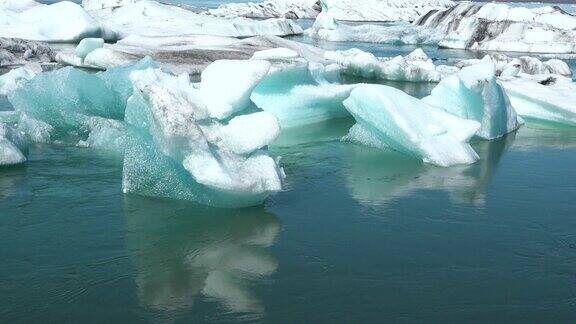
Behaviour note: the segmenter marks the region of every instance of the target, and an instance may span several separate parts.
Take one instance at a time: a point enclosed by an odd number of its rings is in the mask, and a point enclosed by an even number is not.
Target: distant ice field
[[[251,1],[245,0],[162,0],[159,2],[178,4],[182,4],[191,5],[199,7],[207,7],[214,8],[221,4],[228,3],[237,2],[235,3],[244,2],[260,2],[256,0]],[[567,11],[571,13],[576,13],[576,4],[566,1],[566,3],[557,3],[557,1],[544,1],[540,2],[508,2],[509,4],[514,5],[530,7],[537,7],[549,5],[557,5]],[[44,3],[52,3],[62,1],[60,0],[39,0],[39,2]],[[80,4],[81,0],[71,0]]]

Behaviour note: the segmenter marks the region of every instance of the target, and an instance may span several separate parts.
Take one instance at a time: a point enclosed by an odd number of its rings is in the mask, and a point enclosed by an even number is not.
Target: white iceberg
[[[329,10],[337,20],[353,21],[368,21],[377,22],[406,21],[410,22],[433,9],[444,9],[453,6],[454,2],[447,0],[366,0],[360,1],[346,0],[265,0],[261,2],[236,3],[222,4],[216,9],[211,9],[206,12],[211,15],[226,17],[238,17],[269,18],[273,17],[298,18],[314,18],[321,12]],[[326,9],[322,9],[320,3],[324,4]]]
[[[28,65],[11,70],[7,73],[3,75],[0,75],[0,95],[7,95],[16,89],[27,81],[35,77],[37,74],[42,72],[42,68],[39,64],[35,63],[30,63]]]
[[[345,51],[329,51],[325,52],[324,56],[327,61],[337,63],[342,69],[342,73],[364,78],[397,81],[422,82],[438,82],[444,77],[459,71],[457,67],[439,66],[435,66],[431,59],[420,49],[416,49],[405,57],[399,56],[392,58],[378,58],[371,54],[358,49],[353,48]]]
[[[445,35],[439,43],[439,47],[480,50],[526,52],[555,53],[576,53],[576,17],[565,12],[557,7],[543,7],[530,9],[523,7],[513,7],[499,3],[479,3],[463,2],[449,9],[439,11],[435,10],[419,18],[414,24],[417,26],[428,27],[437,29]]]
[[[431,28],[416,26],[406,23],[400,23],[392,25],[377,25],[373,24],[351,25],[337,22],[331,11],[324,9],[318,16],[312,28],[306,31],[309,36],[313,38],[336,42],[361,42],[382,43],[402,45],[409,44],[427,44],[436,45],[442,38],[442,34]]]
[[[246,37],[262,35],[277,35],[281,36],[299,34],[303,32],[301,28],[291,20],[281,18],[277,19],[259,20],[240,18],[226,19],[202,15],[181,7],[163,4],[148,0],[142,0],[134,3],[129,2],[117,8],[108,8],[90,11],[91,15],[102,24],[117,32],[122,39],[130,35],[149,36],[167,36],[206,35],[241,37]]]
[[[446,9],[452,7],[455,3],[450,0],[365,0],[361,1],[349,0],[321,0],[325,5],[327,10],[332,14],[335,19],[350,21],[370,21],[381,22],[402,21],[411,22],[432,10],[437,10]]]
[[[20,132],[13,128],[3,123],[0,123],[0,166],[6,166],[20,164],[25,162],[26,160],[27,142],[24,136]]]
[[[218,60],[208,66],[202,73],[199,94],[203,99],[211,117],[219,119],[224,119],[237,112],[246,109],[250,103],[250,95],[252,91],[267,74],[270,68],[270,62],[263,60],[250,60],[246,61],[234,60]]]
[[[478,160],[478,156],[468,142],[476,133],[480,127],[480,123],[472,120],[462,119],[408,95],[401,91],[387,86],[377,85],[359,85],[352,92],[349,98],[344,101],[344,105],[353,116],[359,125],[350,136],[369,133],[371,135],[362,137],[359,141],[372,144],[377,147],[389,147],[399,152],[419,158],[425,162],[445,167],[458,164],[471,164]]]
[[[82,0],[82,6],[87,10],[98,10],[110,8],[117,8],[126,5],[135,3],[141,0]]]
[[[83,61],[72,52],[64,51],[58,53],[57,60],[62,64],[94,69],[103,70],[148,56],[168,70],[177,74],[183,73],[198,75],[209,65],[214,61],[223,59],[244,60],[250,59],[257,52],[260,57],[253,57],[261,59],[278,59],[280,54],[285,58],[299,56],[313,62],[323,61],[324,50],[310,45],[275,36],[259,36],[242,39],[231,37],[204,35],[172,36],[162,37],[147,37],[133,35],[125,38],[113,44],[105,44],[103,48],[97,49],[89,53]]]
[[[539,75],[535,76],[525,75],[520,75],[520,77],[514,78],[503,78],[501,82],[508,95],[513,106],[520,116],[529,120],[537,120],[547,122],[557,123],[572,126],[576,126],[576,84],[569,78],[558,75]]]
[[[98,22],[79,5],[69,1],[63,1],[48,5],[37,5],[21,11],[13,11],[0,7],[0,37],[9,37],[40,41],[53,42],[75,42],[87,37],[95,37],[113,40],[117,38],[115,33],[103,25]]]
[[[281,18],[298,19],[315,18],[321,10],[318,0],[265,0],[262,2],[231,3],[222,4],[217,9],[210,9],[206,12],[212,16],[225,17],[236,17],[259,18]]]
[[[131,76],[136,91],[130,99],[125,112],[129,138],[124,160],[123,191],[138,194],[190,200],[209,205],[223,207],[242,207],[260,204],[268,195],[281,190],[284,173],[275,160],[265,154],[264,147],[278,135],[280,129],[275,118],[265,113],[250,113],[236,116],[228,122],[210,118],[212,106],[185,76],[173,76],[157,70],[134,71]],[[245,88],[248,93],[234,98],[246,98],[250,90]],[[236,100],[240,107],[245,103],[241,100]],[[238,114],[241,109],[233,108]],[[224,73],[221,78],[229,77]]]
[[[500,76],[515,76],[520,73],[530,74],[534,75],[541,74],[558,74],[566,76],[573,75],[570,66],[564,61],[557,59],[550,59],[546,61],[541,61],[538,57],[524,56],[513,58],[500,53],[487,54],[483,59],[467,59],[456,62],[455,66],[460,68],[481,63],[489,58],[494,62],[496,70],[496,74]]]
[[[75,50],[75,52],[76,56],[82,59],[85,59],[87,55],[97,49],[102,48],[104,44],[104,40],[101,38],[85,38],[80,41]]]
[[[431,95],[421,100],[426,103],[442,109],[456,116],[481,122],[481,126],[476,135],[485,139],[496,139],[519,128],[522,123],[511,104],[509,99],[501,85],[496,79],[496,73],[494,64],[489,58],[484,62],[464,68],[457,74],[444,79],[433,89]]]

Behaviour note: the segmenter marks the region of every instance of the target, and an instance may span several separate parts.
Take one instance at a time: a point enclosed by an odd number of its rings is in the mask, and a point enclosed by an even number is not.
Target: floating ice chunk
[[[80,59],[85,59],[88,54],[95,50],[99,48],[102,48],[104,44],[104,40],[101,38],[83,38],[77,46],[75,50],[75,52],[76,56],[82,58]]]
[[[409,44],[426,44],[435,45],[442,39],[442,35],[434,29],[418,26],[414,26],[407,23],[400,23],[386,26],[365,24],[363,25],[347,25],[336,21],[330,12],[323,10],[318,16],[313,26],[307,32],[309,36],[313,38],[336,42],[349,42],[353,41],[377,43],[398,44],[398,45]]]
[[[35,63],[30,63],[28,65],[14,69],[5,74],[0,76],[0,95],[7,95],[23,84],[25,82],[35,77],[38,73],[42,72],[42,68],[39,64]]]
[[[502,84],[508,95],[512,104],[519,115],[524,118],[576,126],[576,86],[572,80],[558,75],[529,76],[524,74],[517,78],[512,78],[502,79]]]
[[[83,59],[79,57],[74,53],[60,51],[56,56],[56,61],[64,65],[71,65],[71,66],[89,69],[104,70],[110,69],[122,65],[127,64],[133,61],[136,61],[142,58],[110,49],[108,48],[98,48],[87,54],[87,56]]]
[[[341,85],[324,82],[321,72],[309,67],[315,65],[304,62],[295,62],[291,64],[274,70],[259,83],[251,94],[250,98],[258,107],[275,115],[283,128],[293,127],[320,122],[326,120],[350,116],[341,102],[349,96],[355,85]],[[314,76],[310,70],[314,71]]]
[[[358,21],[370,21],[379,22],[402,21],[410,22],[427,13],[432,10],[446,9],[453,6],[455,2],[448,0],[365,0],[361,1],[351,0],[322,0],[323,6],[322,11],[329,11],[337,20]]]
[[[414,25],[435,28],[445,35],[438,45],[442,47],[481,50],[550,53],[576,53],[576,18],[557,7],[548,7],[529,9],[522,7],[513,7],[500,3],[485,3],[462,2],[450,9],[439,11],[432,11],[417,20]]]
[[[270,62],[262,60],[251,60],[247,61],[235,60],[219,60],[211,64],[203,71],[201,76],[200,93],[206,104],[212,117],[220,119],[224,119],[237,112],[244,110],[250,103],[250,95],[252,91],[256,86],[267,74],[270,68]]]
[[[288,59],[300,57],[298,53],[290,49],[286,48],[274,48],[272,49],[255,52],[252,57],[252,59],[259,59],[263,60],[276,59]]]
[[[421,100],[433,106],[441,108],[450,113],[462,118],[474,120],[482,123],[477,135],[485,139],[492,139],[500,137],[520,127],[521,123],[504,90],[496,79],[494,63],[489,59],[482,63],[464,68],[456,75],[444,79],[433,89],[431,95]]]
[[[543,63],[548,69],[548,71],[552,74],[557,74],[567,76],[573,75],[569,65],[565,62],[561,60],[557,59],[551,59]]]
[[[176,77],[157,70],[149,69],[132,73],[131,77],[137,92],[129,99],[126,111],[126,121],[128,125],[128,143],[124,159],[123,191],[147,195],[192,200],[205,204],[224,207],[243,207],[261,203],[268,195],[280,190],[284,174],[273,159],[257,149],[265,146],[277,136],[278,126],[273,117],[265,113],[237,116],[227,124],[210,118],[202,89],[196,89],[184,76]],[[242,100],[235,101],[242,106]]]
[[[116,8],[136,2],[140,0],[82,0],[82,6],[87,10],[97,10],[111,8]]]
[[[266,0],[262,2],[235,3],[223,4],[216,9],[207,10],[210,15],[228,17],[243,17],[266,18],[274,17],[299,18],[315,18],[322,11],[329,10],[338,20],[359,21],[372,21],[376,22],[389,21],[412,21],[431,10],[436,9],[444,9],[455,5],[451,0],[364,0],[360,2],[353,0],[331,0],[323,1],[326,9],[321,9],[318,0]]]
[[[27,82],[25,87],[21,87],[10,93],[8,97],[15,110],[20,112],[31,121],[31,129],[41,128],[41,135],[32,137],[44,140],[48,137],[52,140],[79,139],[85,139],[91,130],[90,123],[92,117],[99,117],[107,119],[122,120],[127,99],[132,94],[132,86],[128,76],[132,71],[156,66],[154,62],[148,59],[143,60],[100,73],[93,74],[69,67],[39,74],[33,79]],[[49,131],[49,136],[46,136],[45,131]]]
[[[445,167],[457,164],[469,164],[478,160],[478,156],[468,142],[481,126],[478,122],[457,117],[427,104],[396,89],[387,86],[377,85],[359,85],[343,103],[354,117],[362,129],[371,133],[370,142],[378,139],[381,143],[374,146],[381,147],[386,146],[403,153],[420,158],[425,162]]]
[[[482,59],[468,59],[459,61],[455,65],[460,68],[481,63],[489,58],[494,62],[497,75],[502,76],[515,76],[519,73],[534,74],[558,74],[568,76],[572,75],[572,72],[569,66],[566,62],[556,59],[551,59],[544,62],[535,57],[523,56],[516,58],[512,58],[499,53],[495,53],[493,54],[487,55]]]
[[[396,81],[425,82],[438,82],[445,76],[456,72],[460,69],[454,67],[440,66],[435,66],[430,58],[420,49],[416,49],[405,57],[399,56],[392,58],[378,58],[371,54],[358,49],[353,48],[345,51],[329,51],[325,52],[324,56],[329,62],[334,62],[342,67],[342,73],[366,78]]]
[[[235,117],[226,125],[219,128],[216,132],[217,136],[221,138],[222,144],[236,154],[247,154],[255,151],[271,143],[277,138],[280,133],[280,126],[276,117],[272,113],[263,111]]]
[[[90,14],[103,24],[118,32],[122,38],[132,35],[165,37],[169,36],[202,35],[208,35],[244,37],[263,35],[275,35],[280,36],[300,34],[304,31],[291,20],[283,19],[254,20],[245,18],[237,18],[227,19],[208,16],[199,14],[185,8],[177,6],[162,4],[155,1],[143,0],[133,3],[129,2],[117,8],[111,9],[91,10]]]
[[[69,1],[63,1],[48,5],[37,5],[25,10],[18,12],[7,11],[0,8],[0,19],[2,28],[0,28],[0,37],[9,37],[52,42],[73,42],[88,37],[100,37],[105,39],[114,40],[117,38],[115,33],[98,22],[92,17],[79,5]]]
[[[19,132],[11,127],[3,123],[0,123],[0,166],[14,165],[23,163],[27,160],[25,154],[27,150],[27,142],[23,135]]]
[[[207,13],[214,16],[223,17],[237,17],[260,18],[277,18],[306,19],[315,18],[321,10],[317,0],[264,0],[263,2],[253,3],[254,2],[242,3],[228,3],[220,5],[218,8],[208,10]]]

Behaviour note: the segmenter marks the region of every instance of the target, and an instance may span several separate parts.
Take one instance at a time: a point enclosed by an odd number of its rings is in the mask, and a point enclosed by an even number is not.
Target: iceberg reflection
[[[472,144],[481,159],[476,163],[471,165],[459,165],[448,168],[442,168],[423,164],[392,151],[384,152],[355,145],[350,147],[350,164],[346,179],[347,186],[353,198],[363,204],[370,205],[380,205],[388,203],[398,198],[405,197],[418,190],[438,190],[448,192],[451,200],[456,203],[469,203],[482,206],[485,202],[485,194],[487,188],[503,154],[514,141],[515,133],[511,133],[503,138],[492,141],[484,141]]]
[[[273,215],[268,213],[262,208],[253,208],[234,210],[208,208],[183,202],[154,200],[130,196],[125,199],[124,207],[127,219],[127,245],[136,267],[136,283],[140,302],[150,310],[171,313],[190,311],[195,302],[202,300],[215,301],[224,312],[245,314],[249,316],[260,317],[264,312],[264,308],[257,296],[252,291],[250,287],[275,272],[277,268],[277,261],[267,248],[273,245],[281,229],[280,221]]]

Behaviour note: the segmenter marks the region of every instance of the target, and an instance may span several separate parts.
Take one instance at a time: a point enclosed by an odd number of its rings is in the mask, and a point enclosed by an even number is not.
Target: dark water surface
[[[483,160],[474,165],[449,168],[430,167],[400,155],[340,142],[352,120],[285,133],[271,150],[282,159],[288,177],[285,190],[260,207],[237,210],[212,209],[188,203],[122,195],[121,190],[121,158],[81,148],[35,145],[25,166],[0,170],[0,318],[2,322],[216,322],[247,321],[292,323],[296,322],[467,321],[568,321],[576,317],[576,213],[575,130],[522,128],[518,133],[494,142],[479,142],[474,145]]]

